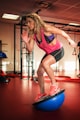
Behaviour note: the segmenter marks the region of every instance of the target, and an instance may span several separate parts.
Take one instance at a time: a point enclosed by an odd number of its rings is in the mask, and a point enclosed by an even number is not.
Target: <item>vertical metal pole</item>
[[[34,64],[33,60],[34,62],[34,57],[33,53],[35,52],[32,52],[32,62],[31,60],[32,64],[32,81],[34,78],[33,79],[34,73],[35,72],[34,69],[33,64],[34,66],[33,62]]]
[[[2,41],[0,39],[0,52],[2,52]],[[2,58],[0,58],[0,70],[2,70]]]
[[[30,53],[28,53],[28,81],[30,77]]]
[[[79,41],[77,45],[79,48],[78,58],[79,60],[79,74],[77,75],[80,79],[80,43]]]
[[[15,65],[16,61],[16,25],[14,23],[14,74],[16,70],[16,63]]]
[[[23,74],[22,65],[22,61],[23,63],[22,58],[22,40],[21,36],[22,32],[22,21],[21,19],[20,28],[20,57],[21,69],[20,67],[21,71],[21,80],[22,78],[22,72]]]
[[[80,78],[80,46],[79,48],[79,52],[78,56],[79,62],[79,74],[76,76]]]

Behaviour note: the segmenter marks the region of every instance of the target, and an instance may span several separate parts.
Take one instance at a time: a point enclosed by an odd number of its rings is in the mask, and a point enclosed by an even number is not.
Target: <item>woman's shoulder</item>
[[[45,27],[45,31],[47,32],[51,31],[49,30],[55,27],[54,26],[50,24],[46,24]]]
[[[44,30],[44,32],[52,34],[52,29],[54,29],[54,26],[50,25],[51,24],[46,24]]]

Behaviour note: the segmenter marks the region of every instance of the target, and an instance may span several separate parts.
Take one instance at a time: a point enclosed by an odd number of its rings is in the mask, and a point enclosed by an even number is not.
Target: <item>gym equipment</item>
[[[3,43],[2,42],[0,39],[0,58],[7,58],[6,54],[3,52],[2,51],[2,45],[7,45]]]
[[[21,36],[23,29],[26,29],[25,20],[26,20],[26,16],[23,16],[21,19],[19,24],[14,24],[14,72],[15,74],[18,70],[20,73],[20,78],[23,79],[23,72],[26,67],[27,74],[26,78],[27,77],[29,81],[30,77],[33,81],[34,69],[34,57],[33,59],[34,55],[34,51],[30,53],[26,50],[26,46],[24,41],[23,41]],[[18,61],[19,67],[17,68],[16,62],[17,64],[17,59],[18,57]],[[17,50],[17,42],[18,44],[18,48],[21,50]],[[18,39],[17,35],[20,34],[20,36]],[[26,65],[24,61],[24,60],[26,60]],[[18,31],[20,28],[20,32]],[[32,75],[32,79],[31,77]]]
[[[10,79],[9,79],[5,76],[0,76],[0,83],[9,83]]]
[[[0,51],[0,58],[7,58],[6,54],[4,52]]]
[[[10,80],[6,78],[8,77],[6,77],[4,72],[2,70],[2,60],[3,58],[7,58],[7,55],[3,52],[2,51],[2,44],[3,46],[1,39],[0,42],[0,83],[4,83],[4,82],[8,83],[9,81]],[[6,45],[5,43],[4,45]]]
[[[39,110],[46,111],[53,111],[59,109],[62,105],[64,101],[65,97],[64,90],[65,92],[64,88],[63,90],[61,90],[57,93],[52,96],[47,96],[42,99],[41,99],[38,101],[34,103],[33,104],[34,107]]]
[[[10,80],[8,76],[1,70],[0,71],[0,83],[8,83]]]
[[[80,43],[79,41],[77,45],[79,48],[79,52],[78,56],[79,62],[79,74],[77,75],[80,79]]]

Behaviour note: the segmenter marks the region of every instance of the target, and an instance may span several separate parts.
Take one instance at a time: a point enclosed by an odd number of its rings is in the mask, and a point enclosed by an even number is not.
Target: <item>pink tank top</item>
[[[44,31],[42,29],[41,31],[41,37],[42,39],[40,43],[38,43],[37,39],[36,34],[34,35],[36,42],[39,47],[40,48],[46,52],[48,54],[55,51],[56,50],[60,49],[62,46],[61,42],[58,41],[58,39],[55,45],[48,45],[50,44],[46,42],[44,35]]]

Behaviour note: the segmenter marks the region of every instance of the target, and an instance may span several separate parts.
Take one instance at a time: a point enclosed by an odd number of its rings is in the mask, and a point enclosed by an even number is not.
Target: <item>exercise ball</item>
[[[0,51],[0,58],[7,58],[6,54],[4,52]]]
[[[64,91],[66,90],[60,90],[59,92],[52,96],[48,96],[41,100],[37,102],[33,103],[34,107],[39,110],[46,111],[53,111],[59,109],[62,105],[64,101],[65,97]]]

